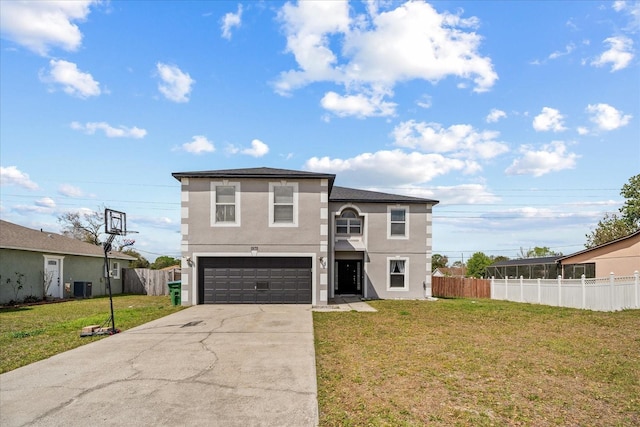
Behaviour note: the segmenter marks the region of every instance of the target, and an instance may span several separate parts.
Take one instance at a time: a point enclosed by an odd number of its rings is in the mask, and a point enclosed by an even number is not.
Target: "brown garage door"
[[[308,304],[312,303],[312,279],[311,258],[305,257],[207,257],[198,259],[199,281],[199,303],[249,304],[254,303],[260,304],[277,303]]]

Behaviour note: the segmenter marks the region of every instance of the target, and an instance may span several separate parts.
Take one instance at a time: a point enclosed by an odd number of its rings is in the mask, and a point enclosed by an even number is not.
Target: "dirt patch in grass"
[[[334,312],[314,312],[314,321],[321,426],[378,425],[400,426],[427,425],[524,425],[547,426],[561,425],[628,426],[640,425],[640,310],[607,313],[487,300],[447,299],[433,302],[419,301],[371,301],[378,313]]]
[[[91,299],[75,300],[59,303],[0,308],[0,373],[6,372],[105,337],[106,336],[80,337],[82,327],[96,324],[111,327],[109,298],[102,297]],[[113,298],[115,326],[122,331],[181,310],[182,307],[172,307],[169,296],[118,295]]]

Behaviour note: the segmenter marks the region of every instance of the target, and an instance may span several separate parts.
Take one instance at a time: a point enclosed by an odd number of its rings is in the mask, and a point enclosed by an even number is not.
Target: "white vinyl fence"
[[[640,274],[636,270],[632,276],[616,276],[612,273],[609,277],[586,279],[584,275],[579,279],[562,279],[559,275],[558,279],[535,279],[511,278],[499,279],[491,278],[491,299],[575,308],[603,311],[611,311],[640,308]]]

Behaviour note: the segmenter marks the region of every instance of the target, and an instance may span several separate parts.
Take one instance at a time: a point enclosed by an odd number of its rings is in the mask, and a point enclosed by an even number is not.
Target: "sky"
[[[24,226],[58,232],[62,213],[96,211],[105,207],[125,212],[135,249],[152,262],[159,255],[180,256],[180,185],[171,173],[236,168],[269,167],[337,174],[335,185],[439,200],[433,211],[433,252],[449,257],[450,263],[467,259],[475,252],[515,258],[524,250],[542,246],[566,255],[583,249],[587,237],[606,213],[616,213],[624,201],[619,191],[640,169],[640,1],[315,1],[293,2],[263,1],[62,1],[0,1],[0,218]]]

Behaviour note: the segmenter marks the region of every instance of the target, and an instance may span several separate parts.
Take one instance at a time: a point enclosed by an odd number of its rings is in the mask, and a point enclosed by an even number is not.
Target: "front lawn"
[[[434,302],[418,301],[374,301],[369,303],[379,312],[313,312],[314,322],[319,405],[321,426],[450,426],[454,425],[493,426],[511,425],[544,426],[582,425],[597,426],[640,426],[640,310],[606,313],[490,300],[442,299]]]
[[[0,308],[0,373],[6,372],[104,337],[105,336],[85,337],[81,338],[80,333],[83,327],[96,324],[110,328],[110,305],[108,297],[94,298],[39,305]],[[119,295],[113,297],[115,324],[117,329],[126,330],[183,309],[172,305],[168,296]]]

